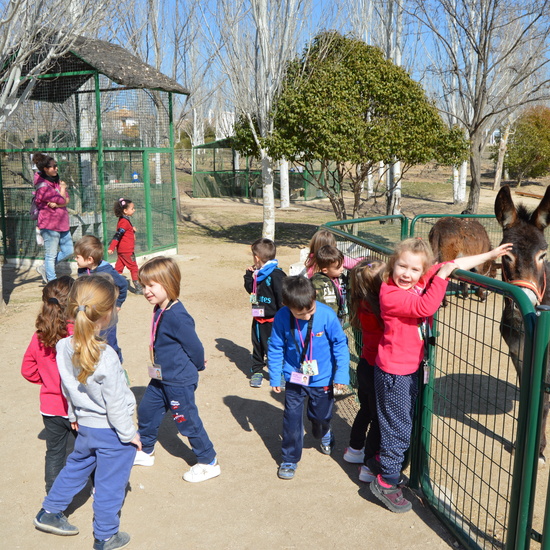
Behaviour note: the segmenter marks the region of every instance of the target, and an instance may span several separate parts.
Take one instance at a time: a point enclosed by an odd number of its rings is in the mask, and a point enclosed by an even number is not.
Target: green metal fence
[[[532,539],[542,541],[542,548],[550,550],[550,540],[544,538],[544,527],[550,524],[549,516],[545,512],[547,489],[544,476],[537,485],[539,428],[544,394],[550,313],[544,306],[535,311],[523,292],[518,288],[503,282],[458,270],[452,276],[453,281],[480,285],[491,292],[484,303],[475,298],[464,299],[448,291],[448,305],[437,312],[434,325],[436,344],[431,348],[429,378],[420,393],[411,449],[411,488],[420,490],[426,503],[467,548],[483,549],[490,548],[523,549],[529,547]],[[387,258],[392,252],[390,246],[407,234],[407,220],[393,221],[398,228],[390,227],[389,236],[382,236],[387,246],[379,244],[381,231],[388,223],[383,217],[326,224],[335,234],[340,249],[352,251],[354,257],[372,257]],[[507,347],[500,334],[500,322],[505,300],[512,300],[524,320],[522,332],[525,343],[522,387],[518,389],[516,372],[509,357]],[[361,335],[348,327],[352,360],[358,361]],[[410,224],[410,233],[418,229],[418,221]],[[497,234],[493,241],[500,242]]]

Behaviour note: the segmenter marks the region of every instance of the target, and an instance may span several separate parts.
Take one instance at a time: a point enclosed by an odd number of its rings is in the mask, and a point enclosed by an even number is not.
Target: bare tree
[[[275,239],[275,208],[273,178],[273,161],[262,141],[273,132],[273,102],[283,79],[288,61],[296,55],[298,42],[302,29],[303,22],[307,19],[312,0],[218,0],[216,13],[212,20],[211,34],[212,40],[220,45],[219,62],[231,85],[232,97],[238,116],[248,121],[260,154],[262,169],[262,187],[264,212],[262,233],[264,237]]]
[[[470,166],[471,184],[466,212],[473,213],[477,211],[479,200],[482,156],[491,128],[498,127],[503,120],[521,106],[529,103],[540,102],[550,97],[549,88],[550,81],[547,69],[550,45],[550,0],[410,0],[410,12],[430,32],[432,46],[438,53],[438,64],[433,63],[425,69],[438,80],[438,89],[441,97],[454,93],[459,103],[452,114],[466,130],[471,143]],[[442,109],[450,108],[442,102]],[[447,78],[454,74],[457,78]]]

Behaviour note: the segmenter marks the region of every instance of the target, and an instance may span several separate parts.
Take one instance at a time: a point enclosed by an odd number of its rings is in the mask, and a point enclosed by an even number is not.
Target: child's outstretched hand
[[[505,243],[494,249],[489,252],[490,255],[493,260],[498,258],[508,253],[513,247],[513,243]]]
[[[445,279],[451,275],[451,274],[454,270],[459,268],[459,267],[455,262],[451,261],[447,262],[438,270],[437,275],[439,277]]]

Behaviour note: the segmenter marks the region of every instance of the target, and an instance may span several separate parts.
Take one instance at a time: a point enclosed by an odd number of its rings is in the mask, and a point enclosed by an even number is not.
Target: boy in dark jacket
[[[347,277],[343,275],[344,269],[344,255],[339,249],[333,246],[323,246],[317,252],[315,256],[315,261],[319,271],[312,276],[311,280],[316,291],[316,300],[327,305],[332,308],[342,324],[347,313],[346,302],[346,297]]]
[[[99,273],[105,273],[111,276],[115,285],[118,289],[119,293],[116,303],[117,311],[120,309],[127,296],[128,283],[126,279],[121,275],[107,262],[103,260],[103,246],[100,240],[96,237],[92,235],[85,235],[76,244],[74,248],[75,258],[78,268],[78,277]],[[122,353],[117,341],[116,328],[116,323],[101,332],[100,336],[105,339],[110,346],[117,352],[121,363],[123,362]]]
[[[276,254],[276,245],[270,239],[260,238],[251,245],[254,265],[249,267],[244,276],[244,286],[250,297],[252,316],[252,374],[249,385],[254,388],[261,387],[263,380],[263,370],[267,353],[268,340],[271,334],[273,319],[278,310],[283,306],[282,299],[282,282],[286,275],[278,266],[278,262],[275,258]]]

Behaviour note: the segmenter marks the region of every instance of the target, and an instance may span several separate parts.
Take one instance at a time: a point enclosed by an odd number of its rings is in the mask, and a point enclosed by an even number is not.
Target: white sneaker
[[[43,264],[36,266],[36,268],[35,268],[38,273],[42,278],[44,283],[48,284],[48,280],[46,274],[45,266]]]
[[[343,457],[345,461],[349,463],[360,464],[364,463],[364,449],[358,450],[348,447],[346,449]]]
[[[183,475],[183,480],[190,482],[201,482],[219,476],[221,472],[220,466],[217,462],[213,465],[197,463],[187,472]]]
[[[140,450],[137,450],[133,465],[146,466],[153,466],[155,459],[153,453],[150,454]]]

